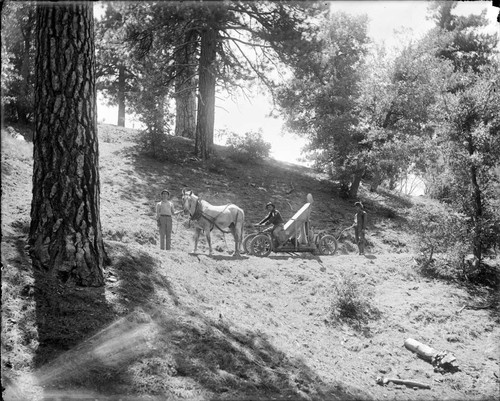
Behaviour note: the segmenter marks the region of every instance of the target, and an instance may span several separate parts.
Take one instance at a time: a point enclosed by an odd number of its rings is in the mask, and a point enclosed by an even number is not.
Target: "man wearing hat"
[[[156,218],[158,226],[160,233],[160,249],[165,250],[163,249],[170,250],[171,246],[172,218],[173,214],[174,215],[178,213],[175,213],[173,203],[169,200],[170,194],[168,190],[163,190],[161,193],[162,202],[158,202],[156,206]]]
[[[266,203],[266,210],[269,212],[267,216],[256,225],[274,225],[270,230],[271,231],[271,235],[277,239],[279,231],[283,230],[284,223],[283,219],[279,211],[275,207],[275,205],[271,202]]]
[[[359,251],[359,255],[364,255],[365,249],[365,238],[366,224],[367,214],[362,203],[358,201],[355,204],[356,209],[356,213],[354,217],[354,222],[353,226],[355,230],[355,236],[356,242],[358,246]]]

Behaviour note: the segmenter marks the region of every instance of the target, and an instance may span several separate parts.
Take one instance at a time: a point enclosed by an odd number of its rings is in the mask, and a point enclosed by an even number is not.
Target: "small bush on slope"
[[[264,141],[263,136],[261,131],[257,132],[248,132],[242,137],[234,133],[230,134],[227,139],[227,143],[230,157],[234,160],[242,163],[259,161],[269,156],[271,145],[270,143]]]
[[[338,282],[334,284],[334,297],[331,304],[330,315],[333,321],[345,323],[360,329],[362,324],[366,324],[370,319],[378,317],[379,313],[372,305],[374,295],[372,291],[368,290],[366,286],[362,287],[360,283],[349,277],[341,277]]]

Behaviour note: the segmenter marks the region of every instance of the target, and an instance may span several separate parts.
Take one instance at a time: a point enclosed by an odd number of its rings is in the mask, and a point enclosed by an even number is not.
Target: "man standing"
[[[168,190],[163,190],[161,193],[162,201],[157,203],[156,208],[156,217],[157,223],[160,233],[160,249],[165,250],[170,250],[171,246],[172,218],[175,213],[173,203],[169,200],[170,194]]]
[[[361,202],[356,202],[355,205],[356,209],[356,213],[354,217],[354,222],[355,236],[356,242],[358,246],[359,251],[359,255],[364,255],[365,240],[366,220],[367,219],[366,215],[367,215]]]

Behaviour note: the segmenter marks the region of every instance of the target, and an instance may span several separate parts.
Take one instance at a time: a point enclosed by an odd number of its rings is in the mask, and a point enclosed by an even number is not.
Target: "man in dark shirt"
[[[363,206],[362,202],[356,202],[355,205],[356,209],[356,213],[354,217],[354,222],[353,226],[355,230],[355,236],[359,251],[359,255],[364,255],[365,248],[365,244],[366,218],[366,213]]]
[[[278,238],[278,232],[282,230],[284,225],[283,219],[279,211],[275,207],[273,203],[270,202],[266,204],[266,208],[269,212],[267,216],[256,225],[272,225],[271,229],[267,229],[264,231],[271,231],[272,236]]]

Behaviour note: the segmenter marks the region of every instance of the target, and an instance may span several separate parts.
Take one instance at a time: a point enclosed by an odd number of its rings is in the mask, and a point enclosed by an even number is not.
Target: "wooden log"
[[[377,378],[377,383],[380,384],[385,385],[391,382],[395,384],[399,384],[414,388],[415,387],[427,389],[430,389],[431,387],[430,385],[423,383],[411,380],[406,380],[395,378],[388,378],[384,377],[380,378],[381,377]]]
[[[417,353],[419,356],[428,361],[435,366],[435,369],[448,370],[455,370],[459,368],[456,365],[456,358],[452,354],[445,351],[438,352],[434,349],[411,338],[406,339],[404,344],[406,348],[412,351]]]
[[[428,361],[432,362],[439,353],[439,352],[432,348],[415,340],[411,338],[407,338],[404,343],[405,347],[413,352],[415,352],[422,357]]]

